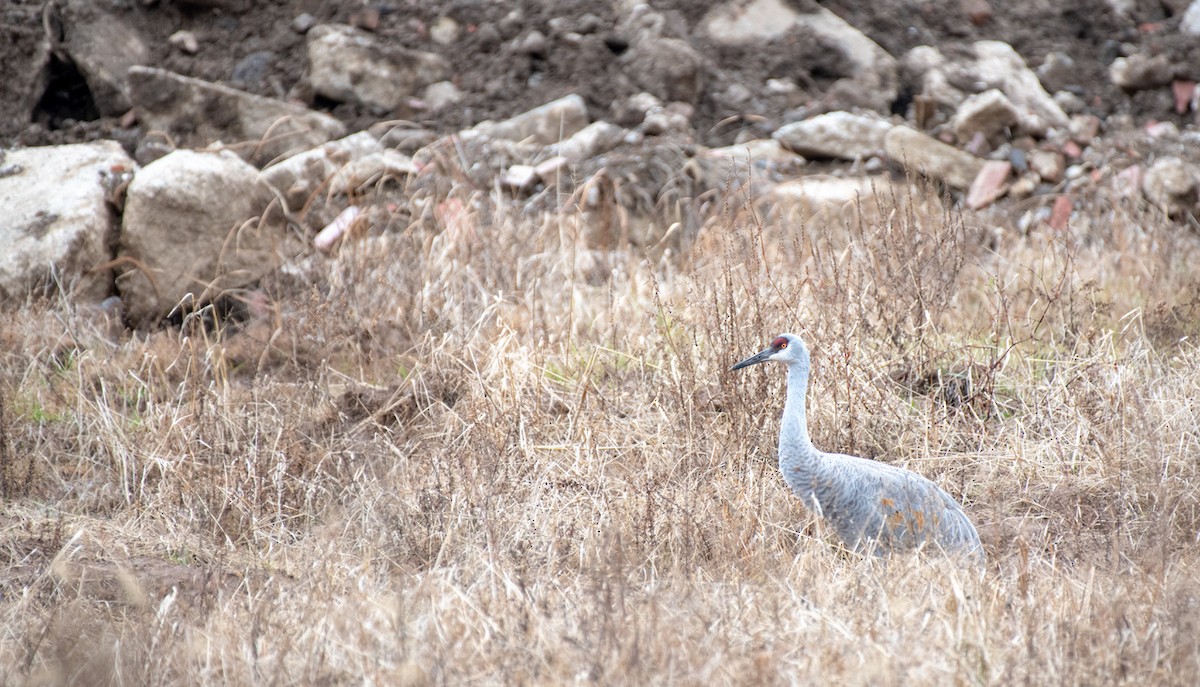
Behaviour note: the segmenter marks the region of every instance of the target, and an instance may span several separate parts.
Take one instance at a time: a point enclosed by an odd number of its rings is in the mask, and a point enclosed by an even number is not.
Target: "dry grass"
[[[333,261],[313,261],[276,280],[251,323],[215,333],[196,326],[110,340],[94,314],[55,303],[9,307],[1,330],[0,553],[7,561],[0,582],[0,682],[7,684],[610,684],[1162,684],[1191,684],[1200,670],[1200,355],[1196,235],[1132,209],[1096,209],[1066,233],[987,226],[920,195],[851,210],[851,220],[802,221],[802,214],[718,210],[676,249],[595,251],[583,244],[584,218],[569,212],[534,219],[512,215],[483,195],[449,199],[409,228],[365,238]],[[817,444],[918,469],[964,500],[984,537],[990,560],[982,578],[941,561],[900,558],[881,563],[841,554],[786,490],[773,464],[783,376],[771,368],[732,375],[727,366],[784,329],[807,337],[817,361],[809,412]]]

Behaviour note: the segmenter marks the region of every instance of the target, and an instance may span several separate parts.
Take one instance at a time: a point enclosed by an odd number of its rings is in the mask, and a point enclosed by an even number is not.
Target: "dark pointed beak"
[[[733,365],[730,370],[736,370],[760,363],[767,361],[770,355],[776,352],[774,348],[768,348]]]

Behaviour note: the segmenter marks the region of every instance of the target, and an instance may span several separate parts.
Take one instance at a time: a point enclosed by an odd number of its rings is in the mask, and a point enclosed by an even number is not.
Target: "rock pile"
[[[464,179],[492,202],[547,209],[565,195],[589,219],[606,203],[622,204],[643,226],[621,239],[637,245],[662,246],[668,223],[653,220],[653,207],[667,192],[691,197],[746,188],[767,203],[836,208],[910,177],[925,177],[945,186],[972,211],[1007,212],[1001,199],[1041,197],[1034,220],[1063,229],[1080,203],[1143,199],[1171,218],[1190,218],[1197,214],[1200,162],[1195,127],[1200,75],[1163,54],[1123,45],[1107,67],[1111,85],[1128,94],[1155,92],[1166,98],[1171,111],[1139,128],[1127,115],[1101,119],[1076,83],[1076,57],[1050,52],[1035,70],[1006,42],[983,40],[952,46],[919,45],[895,56],[828,8],[801,10],[779,0],[729,1],[687,24],[677,14],[626,0],[617,3],[621,19],[607,28],[594,14],[550,19],[542,29],[523,30],[521,16],[490,24],[465,24],[446,15],[422,27],[431,50],[401,48],[376,30],[378,15],[356,15],[355,24],[323,23],[310,15],[297,15],[289,27],[304,44],[304,78],[289,92],[270,98],[235,86],[263,82],[269,55],[250,53],[224,84],[153,66],[147,41],[103,2],[66,0],[57,6],[55,41],[22,34],[24,62],[1,92],[32,112],[47,87],[47,64],[69,59],[85,83],[96,112],[140,133],[132,139],[0,151],[0,201],[10,220],[0,228],[7,250],[0,258],[0,296],[10,300],[61,289],[90,302],[119,294],[128,324],[141,326],[245,288],[290,259],[334,250],[354,227],[381,221],[371,205],[387,201],[418,219],[450,213],[447,186]],[[444,112],[473,95],[444,53],[469,38],[473,45],[500,47],[535,63],[562,46],[608,46],[619,66],[624,95],[602,103],[576,92],[530,107],[515,116],[448,129],[390,121],[395,112]],[[816,44],[837,73],[820,91],[782,76],[768,79],[758,94],[732,79],[716,60],[726,51],[741,51],[791,36]],[[698,112],[716,103],[733,107],[717,122],[748,121],[731,145],[704,145],[719,127],[697,128]],[[381,122],[358,132],[316,105],[362,111]],[[199,35],[183,28],[170,34],[170,49],[189,56],[205,50]],[[1167,29],[1189,36],[1200,33],[1198,0]],[[753,112],[763,97],[792,105],[787,111]],[[984,1],[970,17],[984,23],[993,15]],[[595,231],[596,242],[610,247],[613,235]]]

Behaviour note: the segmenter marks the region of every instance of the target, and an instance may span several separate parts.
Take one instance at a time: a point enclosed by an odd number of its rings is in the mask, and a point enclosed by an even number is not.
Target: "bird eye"
[[[783,349],[787,348],[788,344],[788,340],[784,337],[777,337],[772,343],[772,347],[778,349]]]

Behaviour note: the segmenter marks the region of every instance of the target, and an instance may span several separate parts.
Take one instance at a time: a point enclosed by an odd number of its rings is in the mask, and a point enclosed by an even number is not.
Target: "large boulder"
[[[0,297],[7,299],[22,298],[29,293],[46,293],[62,285],[76,301],[99,301],[110,294],[112,282],[110,243],[116,232],[116,216],[108,201],[112,192],[135,165],[115,141],[99,141],[85,144],[19,149],[0,154],[0,207],[4,207],[4,219],[0,227]]]
[[[894,126],[885,136],[885,149],[891,159],[924,176],[941,180],[953,188],[964,190],[970,188],[983,166],[985,161],[967,152],[946,144],[907,126]]]
[[[310,83],[317,94],[338,102],[357,102],[385,112],[395,110],[408,99],[418,97],[427,86],[446,80],[449,75],[449,65],[443,58],[433,53],[408,50],[384,43],[371,34],[347,25],[330,24],[313,27],[307,34],[307,53]]]
[[[137,173],[128,188],[118,254],[122,272],[117,278],[117,287],[125,303],[127,318],[135,325],[151,324],[183,305],[184,310],[211,301],[228,290],[254,282],[302,248],[281,223],[269,224],[259,220],[273,194],[258,180],[258,171],[230,151],[204,152],[177,150],[151,163]]]
[[[139,117],[147,129],[164,131],[182,147],[203,147],[218,140],[226,143],[247,160],[259,165],[306,150],[345,133],[345,126],[329,115],[312,111],[300,106],[252,94],[155,68],[133,67],[128,72],[132,99]]]
[[[63,26],[63,47],[84,78],[100,115],[111,116],[119,115],[130,109],[131,104],[126,74],[130,67],[150,62],[150,50],[135,30],[116,16],[101,9],[95,0],[67,0],[61,10]]]
[[[785,125],[773,133],[773,138],[786,148],[800,155],[811,158],[830,158],[854,160],[882,154],[886,134],[895,125],[878,117],[841,112],[832,112]]]

